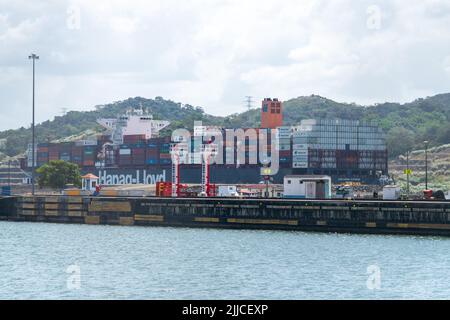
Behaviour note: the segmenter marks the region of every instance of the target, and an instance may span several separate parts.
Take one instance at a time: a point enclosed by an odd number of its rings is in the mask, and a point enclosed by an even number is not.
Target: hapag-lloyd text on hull
[[[155,182],[166,181],[166,169],[161,170],[161,173],[148,173],[146,169],[141,170],[137,169],[133,172],[127,173],[112,173],[107,170],[108,169],[98,170],[99,182],[102,185],[112,185],[135,184],[157,184]]]

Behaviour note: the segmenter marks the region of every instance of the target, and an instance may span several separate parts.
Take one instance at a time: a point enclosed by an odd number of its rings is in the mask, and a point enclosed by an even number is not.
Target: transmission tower
[[[247,96],[245,97],[245,101],[247,109],[247,110],[251,110],[253,107],[253,97],[251,96]]]

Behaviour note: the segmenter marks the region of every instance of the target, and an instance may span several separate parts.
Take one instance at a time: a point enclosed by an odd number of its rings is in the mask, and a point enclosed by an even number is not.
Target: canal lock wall
[[[266,199],[204,198],[182,198],[130,197],[126,198],[114,197],[50,196],[20,196],[0,198],[0,220],[19,221],[86,224],[99,225],[197,227],[240,229],[259,229],[274,230],[392,234],[450,236],[450,201],[386,201]]]

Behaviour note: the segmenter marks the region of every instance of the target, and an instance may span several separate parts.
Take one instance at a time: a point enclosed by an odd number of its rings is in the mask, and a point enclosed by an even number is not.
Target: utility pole
[[[267,198],[269,198],[269,182],[271,173],[271,169],[269,167],[269,161],[267,160],[262,160],[263,167],[261,171],[264,180],[265,186],[265,193],[264,197]]]
[[[10,189],[11,187],[11,160],[9,160],[8,163],[8,185]]]
[[[40,58],[36,54],[32,53],[28,58],[32,60],[33,71],[32,88],[32,195],[36,194],[35,193],[35,61],[39,59]]]
[[[409,161],[409,156],[410,152],[408,149],[407,154],[407,167],[406,171],[407,175],[407,195],[409,199],[410,193],[410,178]]]
[[[428,141],[424,141],[425,147],[425,190],[428,190]]]

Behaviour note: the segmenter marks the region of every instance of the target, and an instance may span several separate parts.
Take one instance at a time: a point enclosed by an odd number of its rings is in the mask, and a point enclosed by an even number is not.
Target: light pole
[[[429,143],[428,141],[424,141],[425,147],[425,190],[428,190],[428,143]]]
[[[269,198],[269,181],[271,173],[271,168],[270,170],[269,165],[270,161],[266,158],[261,160],[263,167],[261,170],[262,175],[265,183],[265,198]]]
[[[32,53],[28,58],[32,60],[33,71],[32,88],[32,195],[36,194],[35,193],[35,61],[39,59],[40,58],[36,54]]]
[[[9,160],[8,163],[8,185],[10,189],[11,187],[11,160]]]
[[[409,156],[410,152],[408,149],[407,154],[407,171],[406,169],[407,173],[407,195],[409,199],[410,193],[410,175],[409,160]]]

